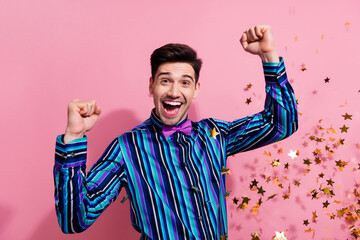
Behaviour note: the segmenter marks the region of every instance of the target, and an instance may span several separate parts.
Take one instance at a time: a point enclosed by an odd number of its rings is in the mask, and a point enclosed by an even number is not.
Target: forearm
[[[92,225],[97,218],[105,209],[117,196],[120,189],[120,185],[118,176],[119,172],[109,171],[108,167],[103,167],[101,171],[90,170],[87,176],[85,172],[86,154],[86,138],[77,140],[65,145],[58,136],[56,150],[54,172],[55,194],[56,213],[57,213],[59,225],[64,233],[74,233],[83,231]],[[102,158],[98,161],[97,165],[106,165],[108,159]],[[100,176],[100,180],[97,178]]]
[[[285,138],[291,135],[297,128],[297,111],[296,102],[292,87],[288,83],[282,58],[280,58],[280,64],[276,63],[263,63],[266,85],[266,94],[265,107],[263,111],[241,119],[238,119],[230,123],[222,122],[217,123],[223,127],[227,133],[226,137],[227,155],[232,155],[242,151],[247,151],[267,145]]]
[[[288,81],[285,69],[285,66],[282,58],[280,58],[280,63],[263,63],[264,72],[266,84],[266,88],[265,113],[270,119],[271,124],[274,126],[278,133],[274,137],[273,141],[278,141],[285,138],[289,136],[297,130],[298,126],[298,117],[296,101],[293,89],[292,88]]]

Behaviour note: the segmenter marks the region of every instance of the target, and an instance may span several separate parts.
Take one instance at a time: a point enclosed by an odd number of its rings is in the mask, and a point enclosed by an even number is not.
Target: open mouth
[[[174,116],[178,113],[180,109],[182,104],[181,102],[171,101],[163,101],[162,104],[163,104],[163,108],[165,115],[170,116]]]

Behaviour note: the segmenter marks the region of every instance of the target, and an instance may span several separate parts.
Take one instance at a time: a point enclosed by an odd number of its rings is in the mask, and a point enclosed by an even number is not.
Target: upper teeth
[[[168,101],[164,102],[169,105],[176,106],[178,106],[182,104],[179,102],[166,102]]]

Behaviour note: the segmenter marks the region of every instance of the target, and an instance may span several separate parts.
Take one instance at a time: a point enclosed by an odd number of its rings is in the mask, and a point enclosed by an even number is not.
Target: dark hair
[[[197,57],[196,51],[187,45],[183,44],[177,44],[171,43],[163,46],[155,50],[154,51],[151,56],[151,72],[153,80],[157,71],[160,65],[164,63],[171,62],[181,62],[190,64],[193,68],[195,73],[195,82],[198,82],[200,70],[202,65],[202,60]]]

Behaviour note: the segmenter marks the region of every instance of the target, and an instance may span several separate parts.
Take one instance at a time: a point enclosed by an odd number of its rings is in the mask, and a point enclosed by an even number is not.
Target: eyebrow
[[[173,75],[169,72],[161,72],[160,74],[159,72],[158,78],[161,76],[166,75],[164,76],[169,76]],[[192,76],[185,74],[181,76],[184,78],[189,78],[194,82],[195,82]]]

